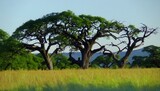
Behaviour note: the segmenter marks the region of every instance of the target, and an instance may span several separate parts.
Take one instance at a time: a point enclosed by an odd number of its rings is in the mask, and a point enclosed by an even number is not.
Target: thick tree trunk
[[[48,69],[51,70],[53,69],[53,66],[51,58],[48,56],[50,55],[44,52],[42,53],[41,53],[43,57]]]
[[[89,63],[91,55],[92,57],[91,52],[82,52],[82,59],[83,65],[83,69],[85,69],[89,68]]]
[[[46,62],[47,60],[47,66],[49,70],[53,70],[53,65],[52,61],[48,55]]]
[[[118,64],[119,68],[124,68],[127,62],[127,60],[133,49],[132,47],[131,49],[130,49],[126,52],[125,56],[121,58]]]

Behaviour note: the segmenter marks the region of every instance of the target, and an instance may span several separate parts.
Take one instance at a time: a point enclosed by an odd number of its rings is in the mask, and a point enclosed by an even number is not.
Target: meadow
[[[13,91],[108,91],[106,90],[113,91],[160,91],[160,69],[156,68],[144,69],[140,69],[136,68],[138,69],[89,69],[85,70],[81,69],[75,69],[55,70],[51,71],[47,70],[30,70],[32,71],[23,70],[11,71],[13,70],[4,71],[0,71],[0,91],[6,90]]]

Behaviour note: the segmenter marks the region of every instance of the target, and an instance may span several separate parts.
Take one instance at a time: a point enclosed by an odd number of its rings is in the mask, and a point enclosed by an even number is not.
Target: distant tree
[[[53,59],[53,62],[54,68],[59,69],[73,68],[79,68],[79,66],[75,64],[72,64],[70,60],[68,60],[68,58],[62,54],[56,54],[58,55],[54,55],[52,59]]]
[[[146,60],[147,56],[135,56],[132,58],[133,60],[131,67],[133,68],[134,67],[140,67],[145,68],[151,64],[148,62],[146,62]]]
[[[146,68],[151,67],[156,67],[160,68],[160,47],[154,46],[155,45],[151,45],[143,48],[143,52],[148,52],[149,54],[149,56],[135,56],[133,57],[134,61],[133,62],[132,67],[138,66],[139,67],[148,67]]]
[[[154,65],[154,67],[156,67],[160,68],[160,47],[152,45],[149,46],[145,47],[144,47],[143,51],[146,52],[150,53],[149,54],[149,56],[146,60],[150,63]]]
[[[115,47],[119,50],[118,51],[114,53],[110,50],[109,50],[106,48],[105,47],[104,54],[109,55],[107,54],[111,55],[112,55],[112,56],[120,68],[126,67],[125,66],[125,65],[127,62],[129,56],[133,50],[134,49],[140,46],[145,42],[143,41],[151,35],[151,34],[156,33],[156,30],[158,29],[149,28],[145,25],[143,24],[142,28],[140,29],[139,29],[132,25],[126,26],[128,27],[122,26],[121,29],[121,33],[116,37],[117,39],[115,40],[121,41],[117,44],[113,43],[110,44],[110,46]],[[124,56],[120,58],[120,59],[115,56],[116,55],[125,50],[126,50],[126,52]],[[124,47],[121,47],[122,46]]]
[[[107,56],[103,55],[98,56],[95,60],[94,59],[91,63],[91,65],[92,67],[97,66],[103,68],[109,68],[111,64],[113,61],[112,57]]]

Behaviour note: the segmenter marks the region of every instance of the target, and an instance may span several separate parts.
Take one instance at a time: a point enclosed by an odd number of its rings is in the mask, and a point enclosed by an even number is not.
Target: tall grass
[[[78,70],[74,69],[58,70],[49,71],[43,70],[33,71],[35,70],[29,71],[25,70],[15,71],[1,71],[0,74],[0,90],[19,90],[24,91],[22,90],[42,91],[46,90],[55,91],[59,90],[64,91],[73,91],[77,90],[81,91],[83,90],[88,91],[111,90],[156,90],[160,90],[160,69],[155,69],[151,68],[153,69],[90,69],[84,70],[80,69]]]

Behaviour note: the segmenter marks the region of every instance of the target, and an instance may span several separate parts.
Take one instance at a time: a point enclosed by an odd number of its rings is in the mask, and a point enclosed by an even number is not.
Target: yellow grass
[[[160,69],[155,69],[151,68],[153,69],[89,69],[85,70],[79,69],[80,70],[72,69],[60,70],[56,70],[50,71],[42,70],[34,71],[36,70],[29,71],[25,70],[13,71],[1,71],[0,74],[0,90],[14,90],[27,89],[40,90],[44,90],[44,88],[48,89],[49,88],[53,90],[68,90],[72,89],[75,90],[79,89],[83,90],[87,89],[89,90],[98,89],[96,90],[103,89],[101,90],[116,88],[121,88],[130,89],[131,87],[135,89],[143,89],[143,91],[145,87],[150,88],[154,88],[159,90],[160,86]]]

